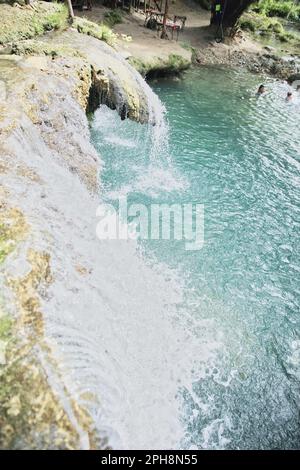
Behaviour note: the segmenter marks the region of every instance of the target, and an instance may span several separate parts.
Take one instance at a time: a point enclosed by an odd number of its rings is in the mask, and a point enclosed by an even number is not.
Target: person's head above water
[[[266,90],[264,85],[262,84],[261,84],[258,89],[258,92],[256,93],[261,94],[265,93]]]
[[[288,101],[292,100],[293,96],[292,92],[290,90],[288,93],[287,91],[286,101]]]

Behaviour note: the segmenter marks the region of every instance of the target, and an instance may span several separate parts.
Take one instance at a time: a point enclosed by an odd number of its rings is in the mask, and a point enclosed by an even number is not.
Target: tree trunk
[[[74,19],[74,13],[73,9],[72,2],[71,0],[66,0],[67,5],[69,14],[69,19],[72,23]]]
[[[167,31],[166,29],[167,19],[169,8],[169,0],[165,0],[165,9],[163,18],[163,22],[161,38],[166,39],[167,37]]]
[[[257,0],[213,0],[212,11],[212,23],[217,24],[222,20],[224,28],[234,27],[242,14],[250,5]],[[221,5],[221,14],[216,11],[216,5]]]

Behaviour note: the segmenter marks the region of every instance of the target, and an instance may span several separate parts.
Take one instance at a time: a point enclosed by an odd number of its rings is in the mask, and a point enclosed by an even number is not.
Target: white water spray
[[[203,326],[201,321],[189,319],[188,308],[184,308],[184,291],[177,273],[162,264],[152,263],[141,255],[137,241],[99,241],[96,236],[96,211],[99,201],[91,198],[84,184],[59,161],[55,159],[38,134],[26,121],[20,134],[14,143],[17,154],[31,163],[43,182],[42,187],[29,183],[24,187],[7,180],[11,187],[15,188],[14,196],[20,208],[24,207],[36,230],[32,233],[37,249],[51,252],[51,270],[54,279],[41,306],[44,316],[46,340],[50,343],[59,368],[59,374],[74,400],[89,410],[96,428],[101,434],[107,436],[111,447],[128,449],[147,448],[159,449],[180,447],[185,432],[179,396],[184,387],[191,388],[194,370],[201,371],[213,357],[218,347],[218,341],[199,341],[196,331],[200,331]],[[157,121],[163,123],[162,107],[156,107]],[[148,126],[155,134],[161,126]],[[145,190],[149,190],[151,182],[149,177]],[[153,94],[153,100],[158,105],[158,98]],[[67,399],[60,396],[62,403]]]

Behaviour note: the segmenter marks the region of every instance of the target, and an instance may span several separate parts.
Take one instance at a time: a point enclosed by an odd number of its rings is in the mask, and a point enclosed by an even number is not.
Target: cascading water
[[[149,120],[148,125],[138,126],[129,121],[123,122],[124,126],[120,127],[117,119],[114,113],[105,106],[101,107],[101,124],[98,120],[94,121],[94,129],[100,124],[101,131],[105,133],[104,140],[114,146],[118,143],[121,152],[127,148],[135,149],[135,151],[144,161],[143,172],[135,173],[135,168],[132,168],[132,181],[116,192],[113,191],[110,195],[112,199],[117,199],[121,196],[124,196],[133,191],[143,191],[148,190],[152,193],[160,190],[162,186],[168,188],[185,189],[187,182],[175,170],[172,161],[169,149],[169,127],[167,119],[165,117],[166,109],[156,93],[155,94],[149,85],[134,68],[128,65],[139,89],[141,89],[146,97],[147,107],[149,114]],[[93,136],[97,139],[97,135]]]
[[[163,105],[146,85],[153,123],[147,126],[121,120],[116,113],[103,106],[95,114],[91,127],[92,139],[103,161],[100,202],[115,204],[120,196],[127,196],[128,203],[174,203],[199,202],[205,204],[205,246],[198,252],[187,252],[182,241],[97,240],[95,232],[97,219],[85,210],[91,202],[70,174],[70,183],[58,188],[59,173],[51,183],[53,200],[72,192],[73,201],[65,217],[72,230],[62,234],[56,249],[58,265],[77,266],[82,261],[63,244],[70,236],[74,247],[79,246],[85,254],[86,279],[77,273],[75,282],[63,277],[49,289],[49,295],[56,301],[54,310],[46,312],[46,336],[54,340],[54,347],[67,387],[76,401],[89,409],[98,430],[108,437],[110,446],[117,448],[296,448],[299,442],[298,402],[299,352],[297,279],[299,275],[292,251],[300,244],[297,235],[300,196],[299,191],[297,100],[290,107],[284,100],[287,86],[274,82],[269,83],[269,95],[260,100],[254,98],[258,78],[238,72],[208,69],[190,73],[184,82],[165,82],[154,87],[165,102],[170,128],[165,122]],[[58,224],[49,209],[45,224]],[[76,227],[85,227],[84,231],[76,231]]]
[[[213,329],[213,321],[191,316],[192,306],[188,310],[182,284],[178,273],[166,265],[143,255],[142,248],[136,240],[97,240],[96,235],[96,202],[93,214],[85,209],[90,206],[89,195],[85,194],[79,184],[74,183],[73,175],[64,175],[64,186],[59,186],[60,177],[58,173],[50,186],[54,188],[51,198],[59,204],[60,198],[68,199],[68,194],[72,194],[72,203],[66,209],[66,231],[60,229],[61,243],[55,247],[56,259],[52,260],[53,269],[66,265],[75,275],[74,279],[61,275],[54,284],[49,287],[49,293],[55,304],[54,309],[45,304],[45,323],[46,335],[53,348],[68,390],[76,402],[88,409],[99,432],[109,440],[109,445],[118,448],[175,448],[180,446],[184,436],[184,426],[181,421],[181,398],[183,388],[190,389],[194,372],[205,374],[205,370],[213,360],[221,344],[221,333],[216,337],[208,332]],[[126,121],[121,122],[116,112],[103,107],[95,114],[94,131],[110,146],[134,152],[141,163],[134,168],[127,186],[114,186],[118,194],[108,196],[105,180],[101,180],[102,192],[100,196],[100,203],[138,191],[144,192],[153,189],[154,193],[161,188],[181,187],[181,182],[175,180],[168,152],[168,130],[164,115],[163,104],[144,81],[143,86],[148,97],[151,111],[149,126]],[[45,221],[45,228],[51,229],[57,223],[50,210]],[[76,246],[84,253],[84,271],[89,275],[83,278],[80,256],[76,256]],[[127,163],[122,161],[116,170],[116,174],[126,169]],[[198,333],[202,336],[205,329],[208,333],[199,343]],[[68,239],[75,249],[75,256],[68,246]],[[97,128],[98,124],[102,126],[103,136]],[[84,231],[76,231],[76,227],[85,227]]]
[[[207,308],[204,315],[195,314],[195,305],[199,306],[200,300],[196,294],[185,290],[180,270],[170,269],[167,264],[161,263],[148,252],[146,257],[142,245],[131,241],[132,250],[123,260],[125,269],[122,280],[126,297],[122,319],[118,318],[123,345],[124,361],[121,366],[119,356],[115,384],[121,379],[121,369],[126,370],[124,385],[124,397],[118,395],[104,403],[98,428],[109,427],[110,442],[117,448],[180,448],[184,440],[185,426],[182,414],[182,403],[187,389],[192,393],[192,384],[196,377],[205,377],[213,372],[215,359],[221,354],[223,346],[223,332],[215,327],[214,320],[207,315]],[[155,199],[163,189],[166,199],[175,192],[182,193],[187,187],[188,181],[174,169],[169,151],[169,129],[165,114],[166,110],[159,98],[145,82],[144,86],[152,112],[149,125],[140,126],[128,121],[122,123],[113,111],[104,106],[95,113],[92,130],[93,139],[101,154],[103,142],[111,157],[108,182],[105,177],[101,182],[103,189],[102,197],[105,202],[116,203],[119,198],[127,197],[130,203],[133,194],[148,196]],[[126,166],[123,154],[128,152],[136,157],[125,177],[120,179],[120,187],[114,177],[123,174]],[[127,265],[135,265],[136,261],[141,266],[129,271]],[[114,246],[121,250],[122,244],[119,240]],[[109,390],[104,390],[104,396],[109,395]],[[128,326],[122,331],[123,322]]]
[[[176,176],[173,172],[173,168],[170,156],[169,147],[169,130],[168,123],[165,117],[166,109],[159,97],[153,91],[147,82],[131,67],[132,74],[136,79],[138,88],[142,89],[147,99],[147,107],[149,111],[149,122],[141,134],[143,137],[143,145],[141,148],[141,139],[139,142],[139,149],[143,148],[143,152],[148,161],[149,167],[144,172],[141,180],[136,182],[136,187],[147,188],[147,181],[152,178],[152,188],[154,183],[158,188],[165,184],[166,181],[171,179],[172,183],[176,180]]]
[[[255,94],[260,79],[245,73],[221,69],[205,69],[189,73],[184,82],[166,81],[153,87],[166,104],[170,133],[164,134],[166,127],[142,127],[127,121],[121,123],[116,115],[104,107],[96,112],[92,127],[92,138],[105,163],[101,179],[103,200],[112,203],[126,194],[129,203],[184,203],[194,201],[205,204],[205,246],[198,252],[186,253],[183,242],[150,240],[136,243],[143,255],[141,262],[151,265],[151,282],[139,284],[139,294],[154,293],[148,301],[145,328],[137,329],[134,352],[142,370],[148,367],[149,375],[130,375],[124,389],[132,391],[132,405],[140,419],[139,423],[127,421],[119,436],[121,444],[129,447],[238,448],[296,448],[299,444],[297,359],[299,348],[299,298],[297,294],[298,271],[294,262],[297,220],[299,213],[299,130],[297,124],[299,98],[295,95],[292,104],[284,102],[288,86],[275,81],[267,82],[268,94],[257,100]],[[150,286],[155,278],[154,265],[163,277],[169,276],[172,282],[164,303],[165,286],[155,289]],[[137,318],[145,320],[145,304],[136,310]],[[125,292],[134,279],[126,275],[123,281]],[[153,296],[160,305],[153,310]],[[121,429],[116,421],[114,428]]]

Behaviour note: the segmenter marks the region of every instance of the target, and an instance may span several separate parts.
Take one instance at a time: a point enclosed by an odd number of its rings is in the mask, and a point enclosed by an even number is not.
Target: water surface
[[[258,99],[254,96],[261,79],[244,72],[218,68],[202,68],[187,73],[184,80],[166,80],[151,84],[165,106],[168,126],[161,129],[148,128],[128,121],[121,122],[116,113],[104,107],[97,111],[92,126],[92,138],[104,162],[101,178],[102,190],[101,198],[115,205],[119,196],[128,196],[128,203],[181,203],[197,202],[205,205],[205,242],[203,250],[188,252],[183,241],[139,241],[144,261],[158,271],[160,276],[175,283],[174,307],[171,312],[165,300],[152,317],[151,299],[147,305],[147,329],[141,324],[132,337],[132,353],[141,368],[147,368],[153,354],[155,366],[147,374],[128,378],[132,392],[129,396],[131,411],[142,416],[140,421],[123,418],[122,425],[115,419],[115,430],[119,435],[119,445],[150,447],[170,446],[180,448],[239,449],[300,448],[299,409],[300,352],[299,313],[299,272],[300,132],[299,128],[300,94],[290,105],[284,101],[288,86],[280,81],[266,80],[267,94]],[[141,296],[145,290],[160,299],[162,291],[149,283],[137,284]],[[147,339],[150,327],[150,338],[157,338],[152,350]],[[170,431],[175,424],[177,430],[171,438]],[[134,314],[139,318],[139,309]]]

